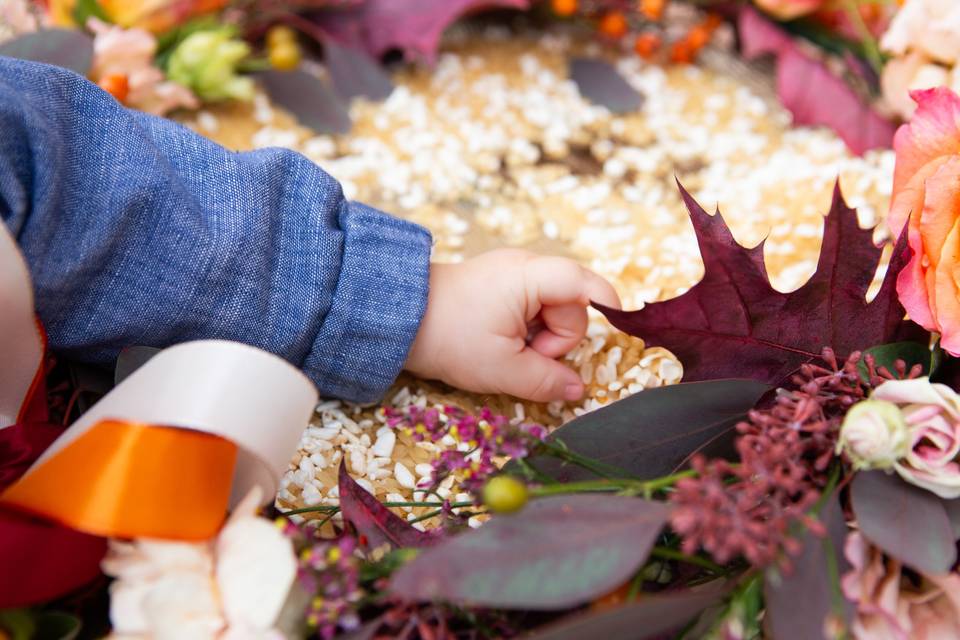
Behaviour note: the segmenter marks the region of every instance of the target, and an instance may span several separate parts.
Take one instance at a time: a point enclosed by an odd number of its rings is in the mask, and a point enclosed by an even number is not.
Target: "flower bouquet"
[[[762,245],[748,249],[736,244],[720,214],[709,215],[681,188],[706,266],[703,280],[681,296],[632,311],[601,310],[618,327],[677,353],[685,365],[686,383],[645,391],[574,420],[554,431],[485,411],[413,404],[377,415],[383,429],[449,445],[410,502],[381,502],[340,467],[338,503],[283,512],[256,509],[274,490],[314,399],[294,370],[240,345],[180,345],[143,364],[56,440],[37,431],[36,386],[28,376],[18,383],[22,407],[0,409],[10,426],[0,431],[3,444],[25,452],[4,474],[0,528],[6,573],[0,625],[11,637],[29,637],[59,620],[61,638],[76,632],[65,612],[81,613],[87,630],[134,637],[390,637],[423,638],[526,637],[939,638],[960,634],[960,576],[956,570],[960,484],[960,398],[957,393],[956,234],[960,193],[956,172],[960,98],[944,88],[915,93],[917,114],[896,136],[897,163],[890,223],[896,242],[887,260],[837,191],[826,219],[818,268],[807,283],[789,294],[772,289],[765,271]],[[244,372],[218,392],[231,400],[204,414],[197,381],[214,365]],[[12,345],[34,360],[43,347],[32,323],[23,321]],[[422,518],[441,522],[426,532],[392,510],[409,506],[430,509]],[[109,622],[98,628],[89,593],[103,594],[109,576]],[[281,415],[270,441],[257,441],[257,416]],[[468,498],[446,499],[436,489],[451,478]],[[128,457],[133,451],[178,451],[175,474],[166,456]],[[29,317],[30,300],[22,298],[7,322]],[[158,376],[182,381],[156,394]],[[68,477],[74,488],[68,497],[58,489]],[[26,272],[14,259],[4,273]],[[86,597],[69,594],[92,582]]]
[[[777,62],[777,94],[797,123],[832,127],[855,153],[890,146],[895,126],[890,117],[909,117],[913,110],[908,90],[956,84],[951,75],[957,54],[950,42],[956,10],[939,22],[940,5],[932,0],[912,0],[898,13],[893,5],[867,0],[761,0],[749,1],[613,0],[476,0],[412,2],[385,0],[292,0],[287,2],[206,0],[119,3],[106,0],[12,0],[0,10],[8,32],[21,37],[0,46],[0,54],[52,62],[86,75],[128,106],[161,115],[230,100],[251,101],[257,81],[272,99],[318,133],[342,133],[350,129],[349,105],[352,98],[384,99],[393,88],[381,62],[398,53],[405,61],[435,63],[442,33],[459,19],[485,9],[500,8],[526,12],[532,22],[565,24],[614,48],[626,48],[653,64],[693,63],[713,40],[731,48],[735,33],[724,22],[733,23],[744,59],[771,55]],[[607,76],[585,81],[573,66],[570,74],[583,93],[615,111],[623,105],[605,94],[631,91],[611,67],[598,71],[595,65],[585,75]],[[635,95],[624,103],[633,110],[640,102]],[[592,93],[589,88],[599,82],[611,87]]]

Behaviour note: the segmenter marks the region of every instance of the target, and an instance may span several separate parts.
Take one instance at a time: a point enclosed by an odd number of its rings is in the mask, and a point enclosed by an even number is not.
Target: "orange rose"
[[[900,299],[912,319],[928,330],[941,333],[941,346],[952,355],[960,355],[960,238],[960,97],[948,89],[941,87],[912,92],[912,96],[918,106],[912,121],[898,130],[894,140],[896,159],[892,202],[888,219],[891,230],[896,238],[907,224],[908,243],[914,253],[910,261],[899,275],[897,286]]]

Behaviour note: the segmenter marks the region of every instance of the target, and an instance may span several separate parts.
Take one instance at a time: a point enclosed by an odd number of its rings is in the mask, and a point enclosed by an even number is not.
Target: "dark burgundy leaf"
[[[955,499],[951,500],[943,500],[943,504],[945,508],[953,530],[956,539],[960,540],[960,499]]]
[[[351,124],[348,112],[340,99],[322,79],[313,74],[301,69],[290,71],[269,70],[257,74],[263,86],[275,103],[289,111],[298,119],[301,124],[320,133],[345,133],[350,130]]]
[[[781,29],[752,9],[748,7],[741,12],[738,26],[744,57],[750,59],[766,54],[773,54],[777,62],[777,90],[780,101],[793,115],[795,124],[825,126],[836,132],[854,153],[861,154],[870,149],[891,147],[896,126],[878,114],[841,78],[835,75],[820,61],[807,54]]]
[[[751,380],[718,380],[707,382],[689,383],[649,389],[577,418],[554,432],[551,439],[560,441],[577,453],[640,478],[653,478],[671,473],[684,462],[690,453],[730,429],[743,418],[770,386]],[[589,471],[546,455],[530,459],[535,467],[560,481],[566,482],[597,477]]]
[[[570,77],[577,85],[581,95],[592,102],[603,106],[615,113],[621,113],[635,111],[640,108],[643,102],[643,96],[630,85],[618,71],[609,63],[603,60],[583,58],[575,58],[570,61]]]
[[[644,339],[652,346],[662,346],[672,351],[683,364],[687,382],[723,378],[750,378],[772,384],[780,383],[801,365],[818,357],[823,347],[830,346],[841,356],[892,340],[904,323],[905,313],[896,295],[896,276],[909,257],[905,234],[898,241],[882,286],[873,301],[867,304],[865,297],[883,250],[873,245],[871,230],[859,229],[856,213],[845,204],[837,184],[830,212],[824,221],[823,241],[817,270],[807,283],[792,293],[780,293],[771,286],[764,266],[763,243],[749,249],[737,244],[719,212],[710,217],[681,186],[681,194],[691,217],[705,266],[704,278],[686,293],[674,299],[646,305],[643,309],[632,312],[601,308],[604,314],[620,329]]]
[[[706,609],[718,603],[724,595],[727,589],[710,586],[706,588],[659,595],[642,594],[639,600],[605,611],[586,611],[566,617],[544,628],[535,631],[524,637],[530,640],[584,640],[590,638],[633,638],[640,640],[680,629]]]
[[[79,30],[67,29],[46,29],[26,34],[0,44],[0,55],[51,64],[72,70],[82,75],[86,75],[90,68],[93,56],[93,42],[91,37]]]
[[[441,600],[470,605],[511,609],[558,610],[581,604],[609,591],[626,581],[645,561],[654,542],[668,518],[668,507],[661,503],[620,496],[579,494],[536,499],[517,514],[497,516],[479,528],[445,540],[421,553],[392,576],[391,590],[396,596],[416,600]]]
[[[341,45],[329,38],[324,41],[324,61],[329,72],[335,90],[342,100],[347,102],[356,97],[364,97],[374,100],[382,100],[389,96],[393,89],[393,85],[387,72],[364,51]]]
[[[462,16],[485,9],[503,8],[524,10],[530,7],[530,0],[419,0],[415,2],[400,2],[396,0],[368,0],[360,6],[344,10],[330,10],[317,14],[315,18],[323,30],[343,44],[366,50],[377,59],[392,50],[401,50],[408,59],[419,58],[429,63],[435,60],[440,38],[444,30]]]
[[[941,574],[950,570],[957,558],[954,532],[943,502],[932,493],[908,484],[896,476],[879,471],[859,472],[852,482],[851,499],[853,510],[861,531],[865,537],[882,550],[912,568],[928,574]]]
[[[117,385],[161,351],[161,349],[145,346],[131,346],[121,350],[118,356],[115,368],[114,379],[114,385]]]
[[[347,472],[345,464],[341,462],[338,479],[340,507],[344,520],[352,525],[359,535],[366,538],[364,546],[371,549],[387,543],[394,547],[422,547],[434,544],[439,541],[438,537],[418,530],[384,506],[376,498],[357,483]]]
[[[829,547],[825,541],[806,530],[799,540],[803,546],[801,554],[794,559],[792,572],[786,575],[769,568],[764,581],[764,597],[767,608],[765,622],[771,632],[770,637],[780,640],[829,640],[833,637],[825,634],[825,621],[830,614],[840,614],[845,623],[850,623],[853,611],[852,606],[839,591],[839,585],[831,575],[828,566],[828,554],[832,554],[838,568],[838,579],[849,569],[843,554],[843,547],[848,529],[838,500],[834,497],[825,505],[820,517],[827,529]],[[835,602],[842,607],[840,611],[835,610]]]

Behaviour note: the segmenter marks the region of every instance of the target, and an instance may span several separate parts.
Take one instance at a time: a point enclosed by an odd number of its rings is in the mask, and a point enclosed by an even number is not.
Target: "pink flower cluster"
[[[395,429],[407,430],[418,441],[438,442],[448,436],[458,443],[457,448],[444,450],[434,462],[430,486],[435,487],[448,476],[455,475],[466,491],[479,492],[488,476],[497,472],[499,468],[497,460],[505,457],[524,458],[547,437],[547,431],[544,426],[532,423],[514,425],[506,416],[496,414],[485,406],[478,415],[472,415],[456,407],[429,408],[425,409],[412,405],[401,410],[387,409],[387,424]]]
[[[299,550],[299,582],[304,591],[311,596],[306,611],[306,620],[320,638],[327,640],[336,636],[338,632],[356,629],[361,624],[357,611],[364,592],[360,586],[360,558],[354,554],[358,544],[352,536],[343,535],[334,540],[320,540],[313,530],[301,528],[287,520],[280,520],[284,533],[292,539]]]
[[[858,367],[861,356],[855,352],[841,365],[830,348],[823,350],[823,365],[804,364],[788,389],[780,389],[771,406],[750,412],[747,420],[737,425],[739,465],[697,457],[692,462],[698,476],[679,481],[671,498],[674,508],[671,522],[674,529],[683,539],[683,550],[691,554],[701,547],[722,564],[741,555],[755,567],[776,563],[789,569],[791,554],[799,550],[797,542],[791,535],[792,526],[799,524],[819,533],[823,527],[807,513],[818,499],[827,478],[826,469],[833,458],[842,418],[851,406],[867,397],[873,385],[893,376],[884,369],[880,376],[869,357],[867,361],[870,383],[862,381]],[[919,371],[898,370],[899,375],[917,376]]]

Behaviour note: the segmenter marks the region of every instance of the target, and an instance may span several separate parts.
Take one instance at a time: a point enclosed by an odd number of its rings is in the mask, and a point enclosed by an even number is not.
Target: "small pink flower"
[[[893,465],[898,474],[908,482],[928,490],[945,499],[960,498],[960,464],[956,461],[960,450],[960,397],[946,385],[931,383],[925,377],[909,380],[894,380],[883,383],[871,394],[871,400],[883,400],[898,405],[902,411],[909,435],[909,451]]]
[[[856,614],[851,631],[856,640],[937,640],[960,637],[960,575],[953,573],[935,576],[920,575],[918,582],[904,577],[900,563],[885,557],[881,551],[871,545],[857,530],[848,534],[843,552],[851,565],[851,571],[844,575],[841,582],[843,593],[856,607]]]
[[[167,80],[163,72],[153,64],[157,46],[155,37],[146,30],[136,28],[126,29],[91,18],[87,26],[94,34],[94,59],[90,75],[96,81],[112,75],[121,75],[127,78],[129,90],[124,104],[155,115],[163,115],[177,108],[196,108],[200,103],[188,88]]]

